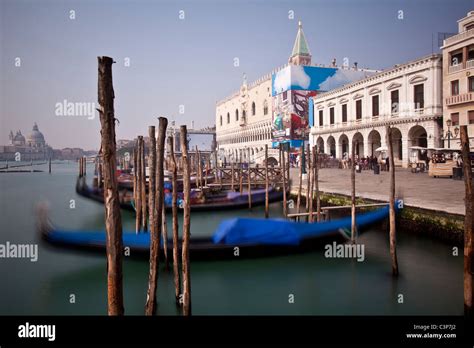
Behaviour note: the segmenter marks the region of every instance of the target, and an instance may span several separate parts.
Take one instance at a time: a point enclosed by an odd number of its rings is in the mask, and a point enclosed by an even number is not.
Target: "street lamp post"
[[[457,127],[454,128],[454,134],[451,132],[452,120],[448,119],[446,122],[448,129],[445,136],[446,137],[448,138],[448,148],[450,148],[450,143],[451,137],[456,138],[458,138],[457,137],[459,133],[459,128]]]
[[[303,138],[302,143],[302,153],[303,155],[300,161],[300,165],[302,166],[302,174],[306,174],[306,170],[305,165],[306,167],[305,154],[305,141]]]
[[[450,148],[450,144],[451,134],[452,134],[450,130],[452,123],[452,122],[449,118],[446,122],[446,124],[448,128],[447,133],[446,131],[446,135],[448,139],[448,148]]]

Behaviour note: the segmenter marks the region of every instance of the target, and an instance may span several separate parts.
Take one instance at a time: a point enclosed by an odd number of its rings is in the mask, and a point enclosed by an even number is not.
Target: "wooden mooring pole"
[[[290,187],[290,173],[291,161],[290,156],[291,158],[290,152],[290,148],[288,143],[288,148],[286,152],[287,153],[286,162],[286,167],[287,173],[286,177],[287,179],[288,187]]]
[[[163,241],[163,252],[166,269],[169,270],[168,247],[168,229],[166,215],[165,197],[164,186],[164,173],[163,176],[163,185],[161,189],[163,190],[162,195],[162,208],[160,213],[162,214],[161,236]],[[165,143],[164,145],[165,140],[163,140],[163,155],[164,157],[165,147]],[[164,166],[168,162],[166,158],[165,157],[163,162]],[[166,165],[167,171],[168,169],[168,165]]]
[[[48,165],[49,167],[49,174],[51,174],[51,157],[49,157]]]
[[[79,177],[83,177],[83,165],[82,158],[81,156],[78,160],[79,168]]]
[[[208,158],[208,160],[206,162],[206,170],[204,178],[204,187],[207,187],[208,185],[208,177],[210,170],[210,158]],[[216,179],[217,181],[217,178]]]
[[[356,206],[355,185],[356,178],[355,175],[355,169],[356,165],[355,160],[355,152],[356,142],[354,141],[352,142],[351,161],[351,239],[352,243],[356,243],[356,235],[357,231],[356,226]]]
[[[287,203],[286,184],[286,172],[285,159],[285,155],[282,148],[282,144],[280,143],[279,145],[282,163],[281,164],[281,168],[283,187],[283,214],[285,218],[287,215]]]
[[[185,125],[180,127],[180,139],[184,169],[183,174],[184,187],[183,190],[183,230],[182,253],[182,268],[183,290],[183,313],[186,317],[192,314],[191,306],[191,283],[190,270],[189,253],[190,231],[190,174],[188,158],[187,141],[187,129]]]
[[[248,185],[247,191],[248,189],[248,205],[249,211],[252,207],[252,203],[251,190],[251,170],[250,165],[251,167],[250,154],[250,147],[248,150],[248,166],[247,171],[248,177],[247,179],[248,183],[247,187]]]
[[[231,190],[233,191],[235,190],[234,185],[235,174],[234,171],[234,162],[232,162],[231,165]]]
[[[101,147],[103,156],[104,174],[104,189],[106,237],[107,270],[108,308],[108,315],[124,315],[123,292],[122,256],[123,250],[122,225],[116,173],[116,150],[115,127],[114,104],[114,93],[112,79],[112,69],[113,59],[109,57],[98,57],[98,95],[99,111],[101,126]]]
[[[280,143],[279,148],[279,159],[278,164],[281,168],[282,166],[282,147]]]
[[[268,168],[268,144],[265,144],[265,218],[268,218],[269,216],[269,187]]]
[[[197,146],[196,147],[197,164],[196,167],[197,175],[196,180],[198,181],[198,185],[195,185],[202,190],[202,173],[201,162],[200,153]]]
[[[313,148],[313,153],[314,161],[313,159],[314,167],[314,188],[316,199],[317,223],[321,221],[321,203],[319,191],[319,157],[318,148],[316,144]]]
[[[467,125],[462,125],[460,128],[460,133],[463,167],[463,171],[465,187],[465,209],[464,232],[464,306],[465,314],[472,318],[474,315],[473,301],[474,295],[474,214],[473,210],[474,200],[473,179],[470,155],[470,148]]]
[[[133,152],[133,200],[135,212],[135,220],[136,233],[139,233],[139,227],[140,225],[137,219],[138,217],[137,213],[138,187],[138,149],[139,143],[137,138]],[[100,175],[98,179],[99,181],[99,186],[100,184]]]
[[[136,164],[137,162],[137,167],[135,168],[136,176],[136,194],[135,198],[136,224],[136,231],[137,235],[141,230],[142,224],[141,218],[142,220],[142,192],[141,194],[142,185],[141,181],[142,175],[142,171],[143,167],[141,162],[142,158],[141,153],[142,141],[143,137],[138,135],[137,145],[138,143],[137,151],[136,156],[137,154]]]
[[[309,147],[308,150],[308,163],[309,167],[308,174],[310,176],[307,195],[307,200],[309,201],[308,206],[308,211],[309,213],[308,218],[308,222],[313,222],[314,220],[313,214],[314,208],[314,159],[313,161],[314,154],[314,150]]]
[[[171,159],[172,181],[172,222],[173,244],[173,271],[174,275],[175,295],[176,304],[179,306],[179,298],[181,293],[181,289],[179,269],[178,242],[179,244],[178,225],[178,217],[177,194],[177,173],[178,171],[176,159],[174,151],[174,135],[169,138],[169,152]]]
[[[386,130],[386,140],[388,148],[389,160],[390,181],[389,202],[389,213],[390,235],[390,251],[392,263],[392,272],[393,276],[398,276],[399,272],[398,267],[397,253],[396,246],[396,226],[395,203],[395,169],[393,153],[392,132],[393,129],[387,125]]]
[[[141,200],[142,220],[142,227],[144,232],[148,231],[147,230],[147,209],[146,204],[147,206],[146,195],[146,171],[145,152],[146,146],[145,148],[145,143],[143,137],[142,138],[142,142],[141,151],[142,149],[141,158],[141,166],[142,164],[141,173],[141,177],[140,182],[141,186],[140,190],[141,194]]]
[[[303,159],[304,153],[304,147],[303,145],[300,149],[300,153],[299,170],[299,182],[298,186],[297,205],[297,213],[300,213],[301,198],[302,188],[302,174],[303,172],[302,163],[304,163]]]
[[[164,259],[167,271],[168,270],[169,270],[168,247],[168,230],[166,216],[165,198],[165,194],[163,193],[162,214],[162,233],[163,245]]]
[[[306,212],[310,213],[309,212],[309,204],[310,198],[309,193],[310,195],[311,177],[311,148],[309,143],[307,146],[306,164],[307,166],[307,171],[306,194]]]
[[[215,179],[220,185],[221,183],[221,178],[218,171],[218,160],[217,151],[217,147],[216,147],[213,154],[214,154],[214,158],[215,172]]]
[[[243,193],[243,173],[242,162],[240,162],[239,165],[239,189],[241,196]]]
[[[154,213],[156,217],[153,222],[155,223],[154,232],[150,237],[150,264],[149,279],[147,295],[147,299],[145,307],[145,314],[149,316],[156,314],[156,297],[158,277],[160,240],[160,231],[162,227],[162,216],[164,187],[164,144],[166,135],[167,119],[163,117],[159,117],[159,125],[157,143],[156,173],[155,188],[156,186],[155,199],[156,210]]]
[[[148,190],[148,204],[150,232],[150,236],[156,236],[157,232],[157,225],[156,221],[157,217],[156,204],[156,168],[157,158],[156,137],[155,126],[149,126],[150,150],[148,160],[149,173]]]

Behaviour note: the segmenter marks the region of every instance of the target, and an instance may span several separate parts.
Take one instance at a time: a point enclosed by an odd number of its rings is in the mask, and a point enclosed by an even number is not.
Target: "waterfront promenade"
[[[428,173],[422,173],[414,174],[409,170],[402,168],[396,168],[396,193],[397,197],[403,198],[405,204],[411,206],[454,214],[460,214],[464,215],[465,211],[464,200],[464,181],[447,178],[433,178],[428,176]],[[368,199],[384,201],[388,201],[389,195],[389,172],[382,172],[378,175],[373,174],[373,171],[368,170],[361,173],[356,173],[356,196]],[[319,173],[319,183],[320,191],[327,193],[332,193],[350,196],[351,189],[350,170],[346,169],[338,169],[322,168]],[[298,178],[299,168],[291,168],[291,173],[292,185],[291,190],[292,194],[297,194],[298,188]],[[306,180],[303,180],[303,193],[305,192]]]

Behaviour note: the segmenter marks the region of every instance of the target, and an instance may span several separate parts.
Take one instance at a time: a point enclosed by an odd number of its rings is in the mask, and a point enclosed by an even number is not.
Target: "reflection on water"
[[[400,277],[394,281],[391,274],[387,232],[380,227],[360,235],[359,242],[365,245],[365,262],[343,259],[325,259],[323,250],[297,255],[251,260],[235,260],[216,262],[193,262],[191,266],[193,313],[230,315],[257,314],[350,315],[401,314],[463,314],[463,261],[461,256],[452,257],[452,246],[399,231],[398,250]],[[0,259],[0,275],[3,285],[0,289],[0,314],[106,314],[106,266],[104,256],[63,251],[40,244],[38,262],[32,263],[28,260]],[[103,206],[76,195],[74,188],[77,169],[75,163],[67,164],[53,164],[53,174],[41,173],[0,174],[0,191],[3,197],[0,201],[1,220],[0,243],[38,243],[34,228],[34,205],[43,199],[49,202],[52,221],[59,226],[69,229],[103,229]],[[127,314],[143,315],[148,277],[148,265],[147,261],[125,260],[124,269],[125,310]],[[237,215],[263,217],[263,207],[258,207],[251,210],[199,213],[192,213],[191,228],[192,236],[211,235],[221,220]],[[160,273],[158,292],[158,314],[176,315],[172,274],[164,271]],[[134,231],[134,216],[122,210],[124,230]],[[278,203],[271,206],[271,216],[280,216],[281,208]],[[397,300],[399,294],[403,295],[405,303],[399,304]],[[75,295],[75,305],[69,302],[71,293]],[[289,303],[289,295],[294,295],[294,303]],[[89,180],[93,170],[89,165]]]

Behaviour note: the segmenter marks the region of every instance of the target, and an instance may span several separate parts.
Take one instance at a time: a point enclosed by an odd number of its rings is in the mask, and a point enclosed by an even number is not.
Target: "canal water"
[[[354,259],[329,259],[324,257],[324,250],[298,255],[247,260],[191,262],[193,314],[200,315],[461,315],[463,311],[463,257],[451,255],[454,246],[420,236],[404,233],[402,225],[398,235],[398,255],[400,274],[399,279],[392,279],[387,231],[381,228],[368,231],[360,236],[359,242],[365,244],[365,260],[359,263]],[[42,201],[48,202],[52,222],[60,228],[77,230],[104,229],[104,207],[75,194],[77,163],[53,163],[53,174],[47,174],[47,165],[36,167],[45,173],[0,173],[0,243],[39,243],[39,255],[37,263],[26,259],[0,259],[0,315],[106,315],[106,261],[104,256],[78,253],[51,248],[40,242],[35,230],[35,205]],[[144,312],[148,275],[148,261],[124,259],[124,293],[126,314],[141,316]],[[191,213],[191,236],[211,235],[221,220],[235,216],[263,217],[263,208],[255,208],[250,212],[246,210],[223,212]],[[159,276],[158,297],[158,313],[164,315],[176,315],[172,274],[162,271]],[[134,219],[131,213],[122,211],[124,230],[133,231]],[[271,216],[281,216],[281,203],[271,205]],[[89,164],[88,179],[92,178],[92,168]],[[71,303],[72,294],[76,303]]]

